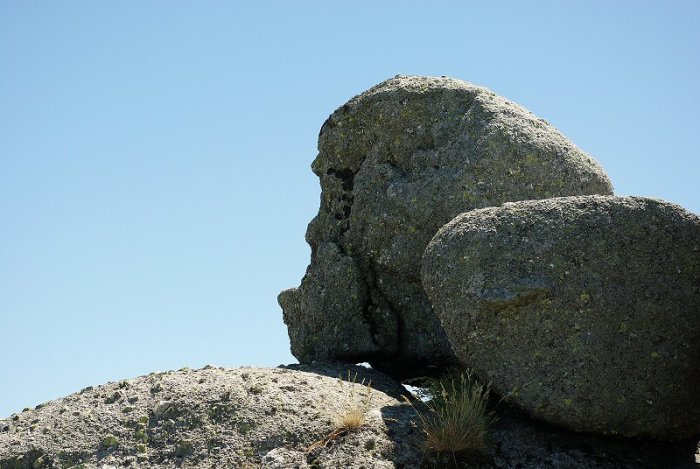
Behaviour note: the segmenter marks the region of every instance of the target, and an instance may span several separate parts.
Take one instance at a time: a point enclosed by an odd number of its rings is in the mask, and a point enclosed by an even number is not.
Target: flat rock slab
[[[368,363],[395,377],[421,376],[432,368],[440,369],[455,362],[445,335],[425,295],[420,280],[420,262],[423,251],[437,230],[460,212],[510,201],[582,194],[611,194],[612,186],[601,166],[545,121],[516,104],[484,88],[450,78],[407,76],[396,76],[364,92],[336,110],[323,125],[319,137],[319,153],[311,167],[322,183],[319,213],[310,223],[305,237],[312,248],[311,262],[299,287],[282,292],[279,297],[290,336],[292,353],[302,362],[333,360]]]
[[[460,215],[442,228],[429,245],[423,259],[423,283],[462,365],[474,368],[482,379],[492,382],[496,392],[537,418],[578,431],[664,439],[684,438],[700,433],[700,227],[700,218],[676,205],[657,200],[637,197],[588,196],[508,203],[500,207],[477,210]]]
[[[363,403],[368,391],[361,379],[371,379],[372,371],[355,370],[360,372],[355,383],[343,381],[337,375],[347,378],[347,368],[336,368],[335,378],[315,373],[282,369],[247,368],[229,369],[211,368],[160,373],[91,388],[0,421],[0,468],[134,467],[143,468],[187,467],[207,468],[261,467],[286,469],[292,467],[363,467],[391,468],[421,459],[417,451],[392,440],[389,433],[408,441],[415,428],[411,419],[415,415],[411,407],[377,389],[372,390],[366,426],[308,454],[304,450],[334,429],[335,419],[350,408]],[[396,382],[390,392],[395,395],[404,388]],[[386,422],[382,415],[387,412],[398,418]]]

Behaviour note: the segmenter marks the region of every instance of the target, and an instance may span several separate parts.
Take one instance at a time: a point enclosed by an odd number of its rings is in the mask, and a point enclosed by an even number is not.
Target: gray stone
[[[482,379],[493,382],[494,390],[535,417],[578,431],[667,439],[684,438],[700,432],[700,236],[700,218],[676,205],[642,197],[584,196],[511,203],[461,214],[441,229],[424,252],[422,281],[462,365],[475,369]]]
[[[561,429],[541,421],[533,420],[518,410],[502,402],[495,406],[498,418],[491,432],[490,439],[492,443],[489,452],[493,459],[493,465],[488,467],[524,469],[539,469],[543,468],[562,469],[697,469],[700,465],[700,448],[697,438],[672,442],[649,440],[641,440],[580,433]]]
[[[426,245],[441,226],[461,212],[508,201],[570,195],[611,193],[611,185],[601,166],[543,120],[487,89],[449,78],[399,76],[381,83],[337,109],[321,127],[318,156],[311,166],[322,186],[319,214],[310,223],[305,237],[312,248],[311,263],[299,287],[281,292],[279,299],[290,334],[292,352],[303,364],[319,360],[364,361],[396,377],[418,376],[433,366],[439,368],[455,361],[448,342],[420,284],[420,260]]]
[[[136,467],[143,468],[172,468],[335,467],[418,468],[420,451],[393,440],[408,440],[416,432],[412,420],[416,415],[411,407],[403,403],[400,393],[409,393],[399,384],[374,371],[350,366],[324,370],[331,376],[288,369],[243,368],[233,369],[214,368],[157,373],[117,383],[111,383],[47,403],[38,410],[28,410],[7,419],[0,419],[0,444],[0,469]],[[370,392],[365,425],[309,453],[305,449],[334,430],[337,417],[352,408],[365,403]],[[128,386],[129,394],[138,398],[133,411],[125,414],[123,402],[105,404],[105,397],[113,395],[124,384]],[[394,420],[383,420],[384,409],[392,409]],[[153,384],[160,384],[162,389],[155,397],[151,392]]]
[[[119,389],[120,384],[111,383],[47,403],[38,409],[29,410],[0,421],[0,469],[72,468],[99,469],[135,466],[142,469],[195,468],[386,468],[452,467],[450,454],[430,465],[434,457],[421,449],[423,435],[417,423],[416,410],[426,412],[419,400],[407,405],[401,395],[407,392],[400,384],[376,371],[350,365],[293,365],[285,369],[239,368],[229,369],[210,367],[205,369],[158,373],[127,380],[129,394],[138,398],[134,412],[125,415],[121,410],[123,403],[105,404],[104,398]],[[619,469],[656,468],[696,468],[697,439],[670,443],[648,442],[572,433],[530,419],[501,402],[496,407],[498,418],[491,432],[482,467],[507,468],[611,468]],[[309,445],[332,432],[335,417],[366,396],[367,386],[362,381],[371,382],[372,393],[366,425],[310,452],[305,451]],[[173,403],[158,416],[154,412],[161,400]],[[154,384],[161,384],[159,395],[154,397],[150,391]],[[347,379],[342,384],[338,375]]]

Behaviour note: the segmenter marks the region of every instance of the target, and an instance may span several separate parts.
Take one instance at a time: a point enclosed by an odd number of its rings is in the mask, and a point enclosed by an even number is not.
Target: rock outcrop
[[[460,212],[510,201],[582,194],[611,194],[611,185],[601,166],[542,119],[484,88],[453,79],[396,76],[357,96],[334,112],[322,126],[319,138],[319,153],[311,168],[320,179],[322,192],[319,212],[309,225],[306,238],[312,249],[311,262],[299,287],[282,292],[279,297],[290,336],[292,353],[304,364],[315,360],[368,361],[375,367],[396,377],[418,376],[431,367],[440,368],[455,362],[446,337],[420,284],[420,264],[423,251],[437,230]]]
[[[321,180],[321,207],[306,231],[312,259],[300,286],[279,295],[294,354],[303,364],[274,368],[212,368],[159,373],[91,388],[0,420],[0,469],[222,468],[424,468],[428,467],[559,468],[698,468],[700,459],[697,435],[700,425],[700,219],[677,206],[652,199],[609,196],[611,184],[600,166],[544,121],[487,90],[451,78],[397,77],[374,87],[333,112],[320,131],[318,156],[311,167]],[[472,369],[505,400],[476,403],[499,416],[485,441],[481,424],[427,445],[425,423],[436,417],[395,378],[417,377],[412,383],[425,384],[425,376],[455,364]],[[454,424],[455,402],[481,393],[444,387],[438,397]],[[353,364],[365,360],[385,373]],[[342,423],[343,416],[352,417],[353,425]],[[647,441],[617,436],[656,438]]]
[[[443,227],[429,244],[423,259],[422,281],[462,365],[474,368],[482,379],[492,382],[496,392],[538,418],[578,431],[664,439],[684,438],[700,433],[700,236],[700,218],[673,204],[641,197],[586,196],[511,203],[464,213]]]
[[[403,387],[369,369],[353,368],[350,382],[315,373],[283,369],[244,368],[228,369],[209,367],[204,369],[159,373],[88,389],[0,421],[0,468],[113,468],[126,466],[144,468],[188,467],[207,468],[247,468],[260,467],[285,469],[295,467],[364,467],[392,468],[421,460],[418,451],[391,439],[389,431],[408,442],[415,429],[412,422],[413,410],[399,401]],[[334,429],[335,419],[352,407],[363,404],[370,391],[366,426],[333,442],[332,448],[320,448],[307,454],[304,449]],[[334,373],[347,379],[348,368],[335,368]],[[396,420],[385,420],[382,414],[393,416]],[[360,373],[354,383],[355,371]],[[366,385],[370,379],[372,390]]]
[[[401,398],[408,392],[399,384],[374,370],[353,366],[294,366],[274,369],[250,368],[228,369],[214,367],[158,373],[87,389],[0,420],[0,469],[114,469],[120,467],[163,469],[176,467],[221,468],[311,469],[316,468],[389,468],[450,467],[451,455],[441,461],[421,450],[422,437],[415,409]],[[563,431],[533,420],[501,403],[496,408],[499,418],[492,432],[487,453],[480,458],[484,468],[635,468],[694,468],[697,440],[669,443],[629,441]],[[366,399],[369,380],[372,388],[364,425],[308,452],[308,447],[333,431],[336,417]],[[424,411],[417,400],[412,405]]]

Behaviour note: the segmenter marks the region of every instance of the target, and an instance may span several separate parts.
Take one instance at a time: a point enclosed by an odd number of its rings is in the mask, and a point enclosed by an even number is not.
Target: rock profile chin
[[[306,239],[312,249],[311,262],[299,287],[282,292],[278,297],[289,332],[292,354],[304,364],[317,360],[368,361],[372,366],[398,378],[417,376],[456,363],[446,336],[424,292],[419,275],[422,252],[439,228],[461,212],[511,201],[586,194],[612,194],[612,186],[602,167],[545,121],[483,87],[445,77],[398,76],[381,83],[339,107],[322,126],[319,137],[319,153],[311,167],[320,180],[322,190],[319,212],[307,228]]]

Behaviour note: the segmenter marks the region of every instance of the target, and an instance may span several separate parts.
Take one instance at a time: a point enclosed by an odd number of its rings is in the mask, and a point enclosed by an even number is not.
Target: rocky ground
[[[178,467],[309,467],[395,467],[395,462],[416,460],[416,453],[407,447],[398,452],[390,434],[404,439],[416,430],[409,424],[411,409],[386,393],[360,384],[367,373],[353,383],[320,374],[282,369],[247,368],[229,369],[209,367],[203,369],[161,373],[91,388],[0,421],[0,468],[105,467],[129,466],[145,468]],[[366,424],[360,430],[334,441],[332,446],[307,453],[305,449],[332,431],[336,417],[362,403],[368,392],[372,394]],[[347,377],[347,371],[337,369],[337,373]],[[394,395],[401,389],[395,384]]]
[[[260,368],[227,369],[208,366],[202,369],[158,373],[91,388],[0,420],[0,468],[168,468],[172,467],[233,468],[345,468],[414,468],[445,464],[423,454],[415,410],[401,395],[409,395],[402,385],[373,370],[354,366],[297,366],[272,369]],[[669,443],[643,442],[590,436],[557,430],[545,424],[533,421],[502,404],[497,407],[499,419],[494,428],[489,452],[479,460],[484,467],[523,468],[552,467],[630,467],[700,467],[696,462],[697,440]],[[352,409],[365,406],[366,424],[308,452],[307,449],[337,428],[337,419]]]

